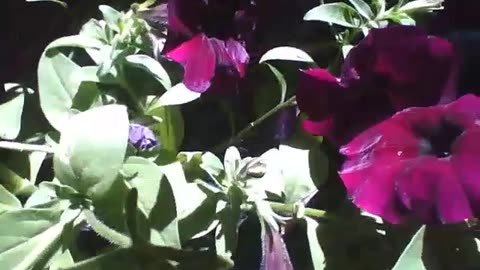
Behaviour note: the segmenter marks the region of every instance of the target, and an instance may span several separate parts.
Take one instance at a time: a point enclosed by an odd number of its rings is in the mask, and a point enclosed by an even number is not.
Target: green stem
[[[296,213],[296,209],[294,204],[287,204],[276,202],[270,202],[271,201],[268,202],[273,211],[279,213],[287,214],[293,217]],[[327,213],[326,211],[310,208],[305,208],[304,211],[304,215],[315,219],[323,218],[327,218]],[[242,206],[242,210],[246,211],[250,211],[254,208],[254,204],[245,204],[243,205]]]
[[[296,102],[296,96],[292,96],[292,97],[276,106],[260,117],[254,121],[248,124],[245,128],[238,132],[236,136],[218,145],[213,148],[213,152],[220,152],[225,150],[228,146],[233,145],[239,142],[253,129],[267,119],[282,109],[294,105]]]
[[[54,153],[54,149],[50,146],[46,145],[42,145],[28,144],[16,142],[8,141],[0,141],[0,148],[5,149],[13,150],[23,152],[23,151],[32,152],[39,152]]]
[[[145,111],[146,111],[144,106],[140,101],[137,95],[136,94],[129,85],[124,75],[125,73],[123,67],[124,66],[119,65],[118,68],[119,75],[120,81],[120,85],[126,90],[132,101],[136,111],[140,113],[140,115],[144,115]]]

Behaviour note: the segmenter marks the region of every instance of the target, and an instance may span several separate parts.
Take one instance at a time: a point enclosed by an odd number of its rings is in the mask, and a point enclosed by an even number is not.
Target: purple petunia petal
[[[293,266],[292,266],[288,252],[282,237],[280,233],[270,228],[268,224],[265,224],[265,229],[262,235],[262,260],[260,268],[262,270],[293,270]]]
[[[154,133],[149,128],[139,124],[130,124],[129,127],[129,142],[139,149],[145,151],[145,150],[149,150],[159,145],[159,143]]]

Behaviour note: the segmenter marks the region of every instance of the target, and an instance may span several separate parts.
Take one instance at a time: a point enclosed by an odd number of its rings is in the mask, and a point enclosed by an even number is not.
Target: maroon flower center
[[[423,123],[416,126],[415,130],[420,137],[421,143],[421,148],[420,153],[423,155],[433,155],[440,158],[446,157],[451,155],[451,150],[452,146],[457,138],[459,136],[463,133],[464,129],[463,127],[451,119],[446,118],[442,118],[439,124],[433,126],[431,125],[422,125]]]

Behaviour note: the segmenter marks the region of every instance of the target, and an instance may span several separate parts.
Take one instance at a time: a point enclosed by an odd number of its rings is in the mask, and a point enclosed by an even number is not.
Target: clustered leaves
[[[440,248],[428,236],[444,229],[451,235],[465,234],[468,243],[473,242],[472,229],[480,212],[480,190],[476,180],[479,151],[480,99],[473,95],[457,97],[458,58],[454,46],[444,38],[434,37],[416,26],[416,16],[441,10],[443,1],[413,0],[388,4],[383,0],[323,3],[306,11],[302,20],[327,22],[334,37],[337,54],[326,63],[317,64],[317,57],[287,41],[260,53],[256,41],[261,40],[262,18],[270,16],[259,7],[261,1],[194,1],[172,0],[154,7],[151,0],[133,4],[127,12],[105,5],[98,6],[102,18],[88,20],[78,33],[51,41],[39,58],[36,91],[17,83],[4,84],[7,99],[0,107],[0,146],[9,158],[0,164],[0,269],[233,269],[242,264],[242,255],[253,246],[242,228],[253,218],[258,224],[260,258],[254,267],[264,270],[316,269],[424,269],[441,261],[425,259],[427,253]],[[46,120],[40,131],[26,120],[38,106]],[[199,120],[204,105],[220,104],[221,111],[208,112],[208,120]],[[215,129],[205,127],[218,115],[226,115],[227,124],[214,124]],[[266,146],[252,143],[257,135],[267,141]],[[358,257],[351,255],[351,246],[360,248]],[[430,227],[431,223],[452,225]],[[382,253],[382,263],[374,263]]]

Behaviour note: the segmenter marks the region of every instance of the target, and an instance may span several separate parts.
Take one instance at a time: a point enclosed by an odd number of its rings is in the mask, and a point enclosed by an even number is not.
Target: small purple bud
[[[129,129],[129,142],[135,146],[137,148],[143,151],[150,150],[155,147],[159,145],[159,143],[154,133],[149,128],[139,124],[130,124]]]

